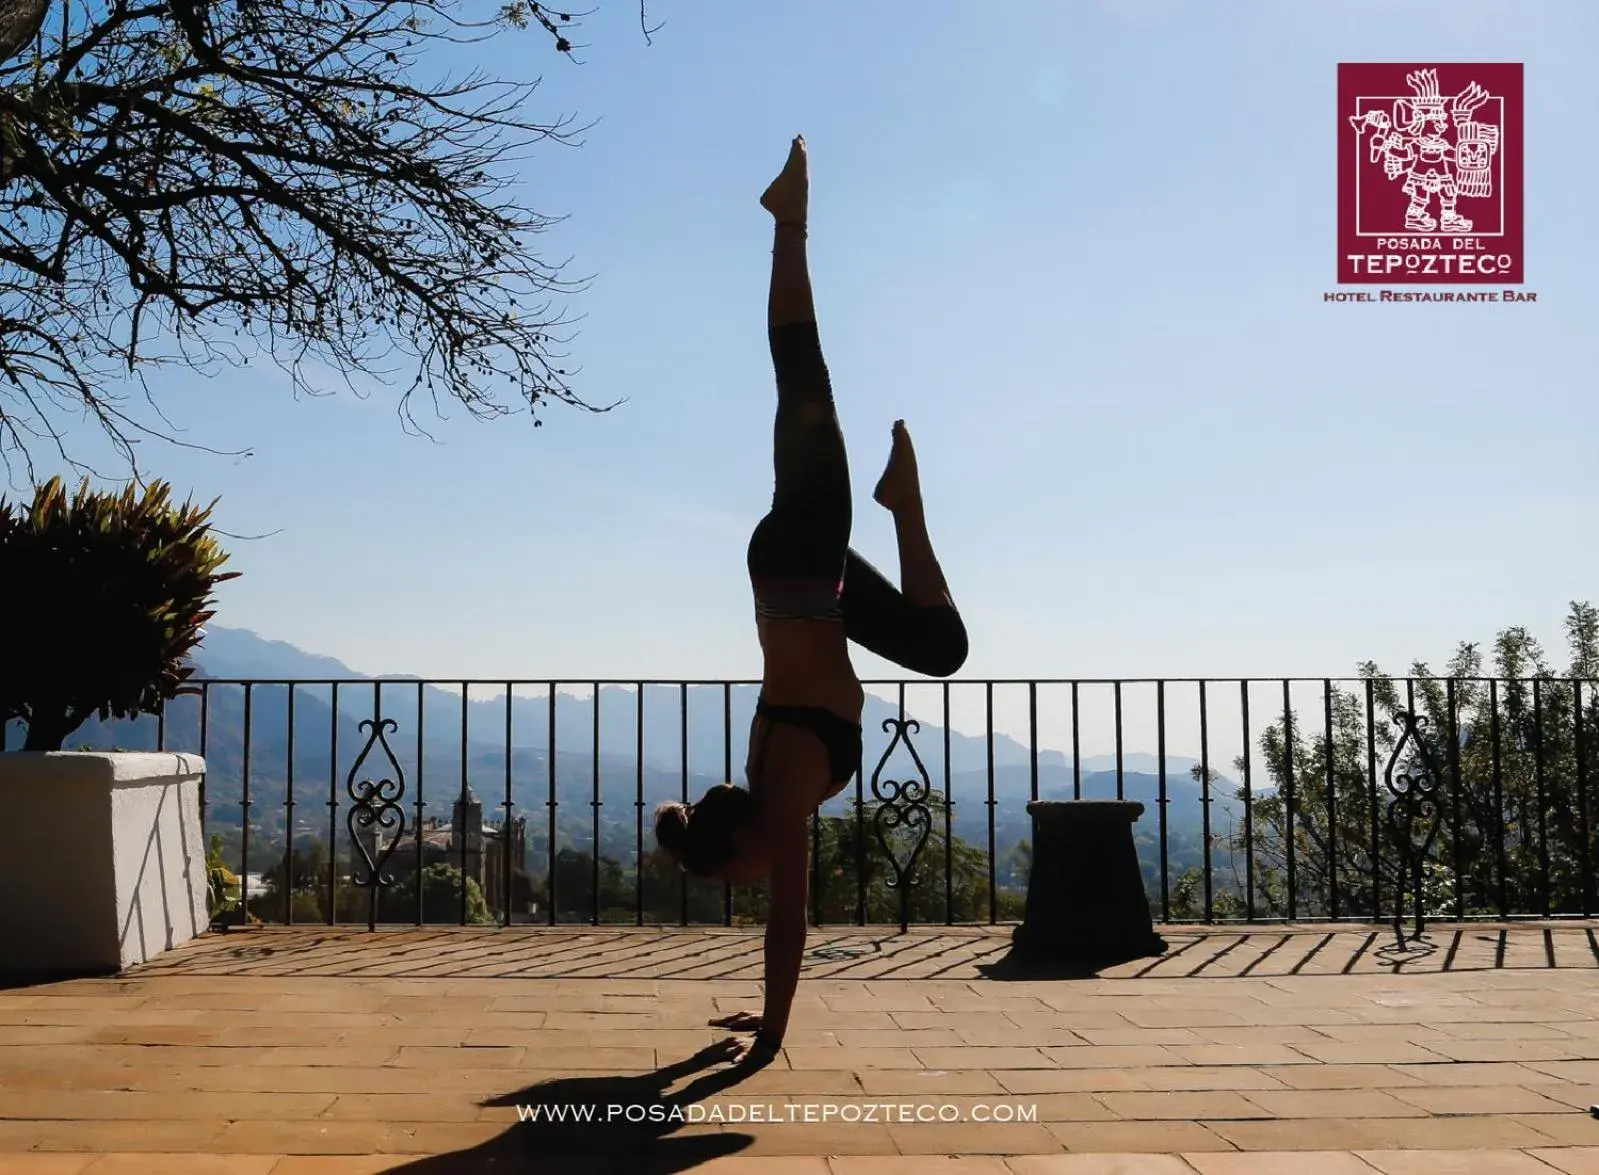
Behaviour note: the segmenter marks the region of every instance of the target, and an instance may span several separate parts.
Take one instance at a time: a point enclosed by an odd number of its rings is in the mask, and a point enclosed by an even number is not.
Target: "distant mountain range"
[[[655,686],[644,689],[644,761],[678,770],[686,726],[689,762],[697,768],[730,759],[735,772],[741,767],[758,690],[755,686]],[[356,672],[334,658],[305,652],[285,642],[269,640],[243,629],[209,628],[197,658],[204,676],[215,679],[340,680],[338,707],[342,713],[366,719],[374,712],[373,677]],[[506,709],[502,685],[497,698],[472,700],[464,709],[459,691],[424,685],[421,718],[429,750],[460,749],[464,718],[470,744],[505,745]],[[638,701],[635,690],[620,686],[601,687],[599,738],[601,753],[636,758]],[[561,693],[556,701],[556,749],[592,752],[595,736],[594,703],[590,697]],[[544,749],[550,744],[548,695],[514,698],[511,707],[511,746]],[[382,690],[383,712],[415,732],[418,688],[412,677],[385,676]],[[950,731],[950,765],[953,772],[986,770],[987,737]],[[996,767],[1029,765],[1029,747],[1008,735],[995,732],[993,752]],[[921,731],[912,738],[929,769],[935,756],[942,771],[943,728],[923,719]],[[882,733],[883,720],[900,716],[896,704],[869,694],[862,721],[868,737]],[[1152,754],[1125,754],[1123,770],[1156,774],[1159,762]],[[1058,751],[1040,750],[1039,765],[1070,769],[1070,757]],[[1186,776],[1198,760],[1168,755],[1167,774]],[[1084,773],[1114,770],[1112,755],[1083,759]],[[301,693],[331,704],[330,688],[301,686]],[[682,713],[686,692],[688,710],[686,725]],[[496,688],[486,684],[475,691],[481,694]],[[724,707],[731,710],[731,722],[724,722]]]
[[[625,687],[602,687],[597,720],[594,698],[556,693],[553,768],[548,697],[505,697],[462,702],[460,693],[386,677],[382,687],[338,661],[245,630],[213,627],[196,653],[197,680],[251,680],[247,717],[244,685],[211,684],[203,713],[198,697],[184,696],[169,704],[164,726],[166,747],[206,754],[208,826],[234,839],[241,825],[248,763],[251,856],[280,851],[287,833],[297,841],[312,835],[346,844],[347,778],[369,736],[359,726],[378,712],[397,726],[387,737],[404,778],[407,821],[414,820],[420,791],[423,817],[447,820],[464,784],[484,803],[486,821],[497,822],[509,800],[512,816],[527,816],[532,871],[542,872],[553,798],[557,846],[592,851],[597,829],[601,854],[631,864],[642,814],[649,849],[648,817],[655,804],[730,778],[740,782],[758,690],[753,686],[646,686],[640,732],[638,693]],[[998,731],[993,736],[994,849],[1001,882],[1010,870],[1002,863],[1031,832],[1025,805],[1033,793],[1032,757],[1026,745]],[[953,831],[979,848],[988,848],[989,739],[950,730],[947,779]],[[1167,756],[1165,785],[1168,849],[1190,864],[1201,850],[1202,790],[1190,773],[1195,759]],[[1149,754],[1124,754],[1121,794],[1147,805],[1136,831],[1144,854],[1158,859],[1159,763]],[[88,722],[68,741],[71,748],[156,749],[159,723],[149,715],[134,722]],[[890,740],[883,721],[899,717],[898,705],[869,694],[863,719],[865,799],[872,799],[870,781]],[[935,791],[946,791],[945,730],[926,720],[911,738]],[[1037,793],[1040,798],[1071,798],[1074,780],[1069,757],[1047,749],[1038,754]],[[1082,761],[1082,798],[1115,798],[1118,784],[1113,758],[1097,755]],[[1209,789],[1212,832],[1225,833],[1240,816],[1236,783],[1219,776]],[[882,779],[903,779],[915,773],[911,758],[901,747],[883,768]],[[339,680],[336,708],[329,685],[294,686],[292,733],[289,686],[261,680]],[[358,779],[393,776],[377,747]],[[853,788],[824,808],[824,814],[847,814],[854,799]],[[20,731],[12,731],[6,745],[20,746]]]

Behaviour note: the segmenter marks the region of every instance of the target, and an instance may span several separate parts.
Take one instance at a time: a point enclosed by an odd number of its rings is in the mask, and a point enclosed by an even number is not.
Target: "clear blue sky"
[[[341,658],[359,670],[444,677],[755,676],[759,667],[743,548],[770,495],[771,382],[762,319],[770,224],[755,202],[796,131],[808,135],[814,168],[812,250],[822,331],[854,464],[857,547],[893,571],[892,528],[868,499],[896,416],[910,421],[920,449],[933,534],[972,632],[969,677],[1340,674],[1370,656],[1396,669],[1519,622],[1558,652],[1567,601],[1599,596],[1594,374],[1593,67],[1599,7],[1581,3],[1333,3],[1014,0],[1008,4],[651,0],[663,28],[646,47],[632,0],[609,0],[585,26],[584,66],[560,60],[535,33],[503,37],[479,64],[507,76],[543,72],[536,110],[599,120],[580,150],[544,148],[522,167],[527,201],[566,218],[541,244],[593,278],[573,352],[586,398],[629,402],[603,417],[554,406],[537,432],[523,418],[476,424],[457,412],[427,440],[404,434],[386,397],[295,402],[270,364],[210,381],[158,375],[169,413],[198,442],[255,450],[248,461],[145,447],[146,466],[200,497],[222,496],[218,519],[238,540],[218,620]],[[1339,60],[1524,61],[1527,67],[1527,275],[1537,306],[1333,306],[1335,66]],[[861,653],[863,676],[891,670]]]

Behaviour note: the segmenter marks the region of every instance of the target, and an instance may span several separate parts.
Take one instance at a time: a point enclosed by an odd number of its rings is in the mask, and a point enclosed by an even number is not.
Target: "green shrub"
[[[59,477],[37,488],[31,507],[0,500],[0,577],[7,599],[0,663],[0,725],[20,717],[29,727],[23,750],[54,751],[90,716],[128,718],[155,711],[180,692],[193,671],[186,658],[200,639],[217,585],[238,575],[217,570],[228,559],[209,532],[210,507],[172,506],[168,483],[154,481],[138,496],[131,485],[121,493],[91,492],[87,479],[70,499]]]
[[[239,879],[226,865],[224,860],[222,838],[217,834],[211,834],[206,858],[207,878],[207,898],[208,916],[214,920],[220,915],[237,909],[239,904]]]

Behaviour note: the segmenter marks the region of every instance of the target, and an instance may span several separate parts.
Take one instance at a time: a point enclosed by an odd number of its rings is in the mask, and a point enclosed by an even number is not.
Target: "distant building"
[[[419,833],[413,827],[402,832],[383,870],[398,885],[417,873],[419,841],[422,867],[441,862],[477,882],[493,917],[503,921],[507,904],[507,853],[510,861],[510,922],[531,922],[537,912],[534,884],[526,868],[526,819],[520,816],[507,826],[484,825],[482,804],[470,789],[453,804],[453,819],[447,824],[434,819],[425,822]],[[363,830],[362,837],[375,860],[388,850],[391,838],[379,838],[376,826]]]

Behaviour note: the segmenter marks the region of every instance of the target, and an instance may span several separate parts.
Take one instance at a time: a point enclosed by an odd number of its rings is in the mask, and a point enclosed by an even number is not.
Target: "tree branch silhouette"
[[[148,375],[173,366],[213,375],[263,356],[287,374],[296,395],[378,384],[400,388],[397,412],[417,432],[413,398],[424,393],[438,412],[455,402],[480,419],[539,410],[553,401],[598,412],[572,388],[563,350],[570,324],[559,305],[586,285],[533,247],[557,219],[525,208],[513,193],[514,165],[537,145],[579,145],[582,130],[569,118],[539,122],[520,111],[539,83],[444,75],[426,51],[448,45],[475,46],[518,29],[542,28],[568,58],[581,15],[518,0],[486,20],[466,21],[453,0],[63,0],[59,32],[41,28],[34,48],[0,62],[0,460],[28,471],[45,451],[81,472],[72,430],[84,420],[96,425],[137,475],[134,445],[149,437],[197,449],[160,413]],[[652,30],[642,1],[639,20],[647,40]]]

